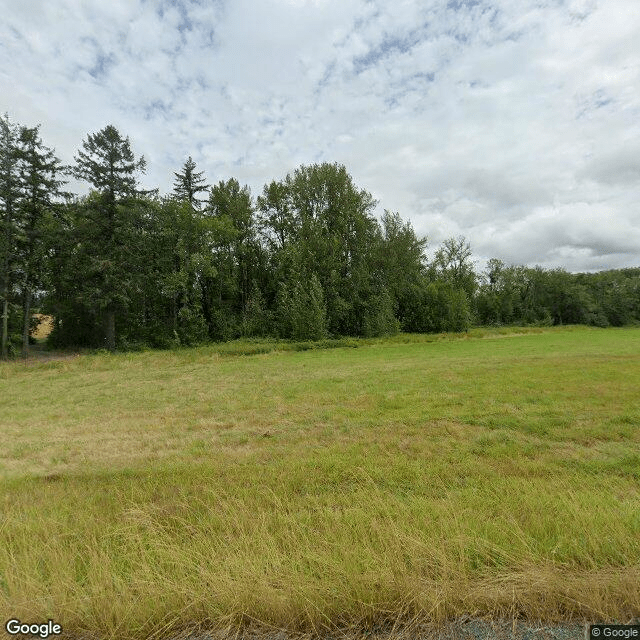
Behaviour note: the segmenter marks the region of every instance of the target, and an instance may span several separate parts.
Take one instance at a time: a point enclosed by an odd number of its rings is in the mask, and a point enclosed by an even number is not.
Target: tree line
[[[470,247],[464,238],[448,238],[428,260],[427,244],[399,214],[385,211],[379,221],[374,215],[375,202],[370,193],[357,187],[343,165],[326,163],[303,166],[265,186],[257,199],[234,178],[209,185],[190,156],[176,175],[172,194],[141,190],[139,180],[146,167],[145,158],[134,156],[129,139],[111,125],[87,137],[68,167],[40,139],[39,129],[16,125],[6,115],[0,119],[0,302],[2,306],[1,357],[20,350],[27,356],[36,308],[54,317],[51,345],[115,348],[160,347],[261,336],[313,341],[332,336],[374,336],[399,332],[465,331],[474,324],[553,324],[582,323],[601,326],[631,324],[640,321],[640,268],[589,274],[506,265],[495,258],[481,274],[475,271]],[[70,175],[89,184],[89,194],[81,197],[63,190]]]

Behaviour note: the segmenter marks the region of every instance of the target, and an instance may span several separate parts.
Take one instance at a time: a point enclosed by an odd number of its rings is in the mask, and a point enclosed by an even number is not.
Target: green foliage
[[[244,337],[252,337],[265,335],[271,332],[270,321],[270,315],[266,307],[266,303],[263,295],[255,279],[252,285],[244,312],[241,325],[241,335]]]
[[[400,328],[400,324],[394,313],[394,302],[392,297],[383,285],[376,290],[371,291],[363,304],[361,336],[366,337],[372,337],[397,334]]]
[[[312,274],[308,281],[303,281],[299,276],[295,276],[288,282],[281,285],[278,295],[276,311],[280,336],[300,341],[309,340],[321,340],[327,336],[327,319],[323,291],[316,274]]]
[[[31,128],[21,127],[18,147],[20,162],[22,237],[18,244],[21,264],[22,312],[23,323],[22,332],[22,350],[24,358],[28,356],[32,298],[37,290],[46,287],[47,236],[55,200],[69,195],[60,190],[64,182],[59,177],[63,171],[60,160],[56,157],[54,151],[44,145],[39,135],[39,127]]]
[[[369,294],[373,291],[372,280],[379,255],[379,226],[372,214],[375,202],[369,193],[356,187],[343,165],[324,163],[299,168],[279,183],[270,183],[259,200],[261,230],[271,249],[271,260],[278,278],[286,281],[292,268],[298,269],[301,273],[313,273],[317,276],[326,305],[327,328],[334,335],[363,335],[363,312],[368,303]]]
[[[9,328],[10,308],[15,292],[16,271],[18,260],[18,252],[17,245],[21,230],[19,222],[19,200],[20,196],[18,167],[19,163],[19,153],[17,147],[19,132],[18,127],[10,121],[6,113],[0,120],[0,302],[1,306],[0,311],[1,320],[0,333],[0,359],[6,359],[9,354]]]
[[[472,254],[470,244],[462,237],[447,239],[437,251],[433,262],[430,266],[431,277],[444,282],[454,289],[460,290],[465,292],[468,300],[472,300],[477,288],[477,280],[471,258]]]
[[[196,345],[205,341],[208,336],[208,328],[205,320],[198,310],[188,306],[184,306],[178,312],[178,336],[181,344],[189,346]]]
[[[205,209],[205,216],[212,240],[211,250],[212,262],[216,271],[215,277],[204,278],[202,282],[205,312],[210,324],[210,337],[214,339],[228,339],[237,337],[244,331],[243,324],[253,281],[260,283],[264,278],[263,269],[264,260],[263,250],[258,241],[252,198],[248,186],[241,187],[236,179],[220,182],[211,189],[209,200]]]
[[[511,323],[522,317],[523,304],[522,303],[525,286],[523,270],[519,267],[507,267],[501,260],[491,259],[488,264],[486,272],[483,274],[476,301],[479,320],[484,324],[493,324],[498,325]]]
[[[470,246],[464,238],[450,238],[436,251],[433,263],[423,266],[422,256],[423,244],[410,238],[409,230],[404,230],[405,243],[409,240],[415,256],[420,258],[411,279],[405,281],[398,298],[398,303],[401,326],[404,331],[433,332],[453,331],[457,332],[466,331],[472,326],[474,296],[477,286],[476,276],[472,264]],[[399,224],[395,222],[396,229]]]
[[[197,197],[198,193],[205,192],[210,188],[203,177],[203,172],[195,172],[196,164],[190,156],[182,168],[182,173],[174,173],[175,178],[173,194],[179,200],[184,200],[192,207],[199,209],[202,201]]]
[[[491,260],[482,278],[476,301],[479,322],[485,324],[530,324],[539,325],[586,324],[594,326],[620,326],[637,322],[640,317],[640,270],[632,269],[590,274],[571,274],[561,269],[547,270],[537,267],[507,266],[497,260]]]
[[[330,336],[374,337],[402,332],[466,332],[475,323],[487,325],[525,324],[538,326],[580,323],[601,326],[640,323],[640,268],[589,274],[508,265],[491,259],[484,274],[475,273],[470,244],[462,237],[446,239],[428,263],[425,253],[427,244],[399,214],[385,211],[379,222],[374,216],[375,201],[369,192],[357,187],[344,166],[331,162],[298,167],[281,180],[268,182],[254,203],[249,189],[232,178],[208,188],[190,156],[176,176],[173,197],[161,198],[138,189],[137,173],[145,170],[144,158],[136,159],[129,142],[112,124],[86,138],[75,158],[73,174],[91,185],[93,192],[60,205],[63,170],[53,151],[42,144],[38,128],[18,127],[5,116],[0,121],[0,303],[2,307],[2,356],[8,356],[9,337],[23,332],[23,345],[28,346],[31,297],[44,297],[44,311],[55,316],[51,345],[134,349],[146,345],[168,347],[240,338],[279,337],[314,345]],[[209,192],[204,207],[197,195]]]
[[[153,237],[155,245],[154,255],[149,257],[158,270],[151,273],[144,288],[153,299],[154,281],[160,284],[159,295],[155,297],[154,316],[163,319],[162,326],[154,331],[164,335],[164,341],[177,341],[183,344],[195,344],[208,338],[208,325],[204,314],[202,281],[214,277],[216,273],[211,252],[212,238],[206,219],[189,202],[172,199],[154,203]]]
[[[636,268],[585,274],[577,274],[576,279],[577,283],[586,289],[596,305],[588,322],[597,326],[621,326],[638,323],[640,319],[640,269]]]
[[[384,284],[393,305],[393,311],[401,327],[408,328],[409,323],[408,318],[414,314],[417,301],[415,295],[419,289],[424,277],[426,266],[425,250],[427,242],[426,238],[418,239],[409,222],[403,222],[398,213],[392,213],[385,211],[382,219],[381,234],[378,251],[378,261]]]
[[[37,290],[42,290],[46,285],[47,239],[48,221],[56,199],[63,195],[60,189],[63,182],[59,177],[63,169],[53,151],[45,146],[39,136],[39,127],[30,128],[12,124],[6,115],[0,121],[0,302],[2,306],[2,357],[9,355],[9,350],[15,352],[15,333],[11,339],[11,347],[8,342],[8,332],[20,327],[23,356],[28,356],[32,300]]]
[[[414,290],[414,298],[416,302],[412,314],[406,319],[406,325],[409,330],[419,332],[445,332],[450,331],[457,332],[466,331],[470,328],[472,316],[469,301],[464,290],[455,288],[449,283],[437,280],[432,282],[425,281]]]
[[[258,224],[263,237],[272,251],[284,248],[286,244],[295,238],[295,222],[291,192],[286,183],[272,181],[269,185],[265,185],[262,195],[257,198]]]
[[[135,195],[137,188],[136,172],[145,172],[146,162],[143,156],[136,160],[131,148],[129,138],[123,138],[118,130],[112,125],[107,125],[104,129],[94,134],[89,134],[77,154],[73,172],[76,178],[86,181],[90,184],[113,205],[121,199]]]
[[[82,301],[96,313],[102,316],[104,323],[105,346],[112,351],[116,348],[116,314],[126,313],[133,298],[140,288],[140,273],[137,261],[143,251],[145,221],[135,199],[138,194],[136,172],[145,170],[146,164],[143,156],[136,161],[128,137],[124,139],[114,126],[108,125],[101,131],[88,135],[77,155],[73,172],[76,178],[85,180],[97,190],[90,197],[84,200],[77,211],[79,224],[76,228],[77,235],[84,257],[86,268],[80,272],[89,280],[82,283]]]

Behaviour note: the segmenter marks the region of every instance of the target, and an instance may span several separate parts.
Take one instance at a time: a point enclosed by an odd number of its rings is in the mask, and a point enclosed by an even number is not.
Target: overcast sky
[[[190,154],[211,183],[234,176],[257,196],[266,182],[281,178],[300,165],[324,161],[344,163],[358,187],[366,189],[379,201],[377,213],[396,210],[435,246],[449,235],[465,235],[480,265],[490,256],[510,263],[564,267],[574,272],[640,265],[640,0],[199,0],[0,0],[0,108],[15,122],[31,126],[40,123],[44,142],[69,164],[85,136],[111,124],[130,137],[134,152],[149,160],[143,183],[169,193],[176,172]]]

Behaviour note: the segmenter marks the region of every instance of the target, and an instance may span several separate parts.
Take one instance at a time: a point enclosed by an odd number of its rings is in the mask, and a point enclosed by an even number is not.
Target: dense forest
[[[387,211],[377,220],[372,195],[356,186],[344,166],[327,163],[303,166],[265,186],[257,199],[234,178],[210,186],[190,157],[176,173],[173,191],[167,195],[141,190],[138,180],[145,169],[144,157],[135,157],[128,138],[111,125],[87,137],[68,167],[42,142],[38,127],[17,126],[7,115],[0,118],[0,251],[1,357],[21,352],[27,356],[35,310],[54,316],[54,328],[48,340],[53,345],[128,349],[142,346],[165,347],[256,336],[311,340],[334,336],[372,336],[401,332],[463,331],[475,324],[583,324],[619,326],[640,321],[640,268],[581,274],[509,265],[493,258],[483,273],[475,272],[470,245],[462,238],[449,238],[427,260],[427,239],[417,237],[410,223]],[[64,191],[70,175],[90,187],[89,195],[79,196]]]

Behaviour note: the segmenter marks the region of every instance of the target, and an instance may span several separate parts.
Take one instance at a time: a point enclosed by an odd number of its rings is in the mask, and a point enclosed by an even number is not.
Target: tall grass
[[[517,335],[495,332],[430,341],[414,335],[376,341],[358,348],[260,353],[251,358],[222,356],[212,348],[172,352],[90,356],[26,367],[16,364],[0,367],[3,524],[0,529],[0,611],[23,620],[54,619],[69,633],[91,638],[160,638],[190,628],[238,630],[246,625],[315,633],[398,623],[438,622],[463,614],[559,619],[621,620],[640,613],[640,330],[570,329]]]

